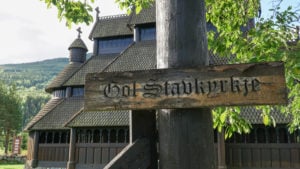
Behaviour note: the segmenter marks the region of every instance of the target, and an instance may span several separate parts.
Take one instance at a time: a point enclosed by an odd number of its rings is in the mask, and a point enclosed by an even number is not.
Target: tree
[[[41,94],[31,94],[33,95],[28,95],[24,98],[24,102],[22,107],[23,117],[23,123],[22,121],[23,126],[21,127],[25,127],[28,122],[38,113],[43,106],[50,98],[50,96],[49,95]]]
[[[291,43],[294,39],[299,37],[295,33],[297,29],[294,23],[298,21],[299,17],[299,13],[290,6],[283,10],[280,9],[282,0],[274,0],[274,2],[278,2],[274,7],[270,9],[274,14],[267,18],[259,18],[260,4],[260,0],[224,0],[220,1],[206,0],[206,7],[207,11],[206,15],[207,21],[212,23],[217,30],[208,32],[208,48],[220,56],[225,57],[235,56],[235,60],[230,61],[236,63],[263,62],[268,61],[283,61],[286,66],[286,80],[289,91],[289,98],[292,102],[287,106],[258,106],[257,108],[262,110],[262,117],[263,121],[266,125],[277,124],[269,113],[273,109],[280,109],[282,113],[288,116],[292,116],[293,121],[289,124],[290,132],[300,128],[300,73],[300,44],[296,43]],[[214,109],[213,113],[214,121],[214,127],[220,130],[224,127],[228,138],[234,132],[249,132],[251,125],[246,119],[242,119],[240,115],[240,108],[236,107],[223,107]],[[69,26],[73,23],[77,24],[79,20],[89,24],[92,20],[85,16],[90,15],[90,5],[95,0],[87,0],[83,2],[79,1],[70,1],[64,0],[57,4],[57,0],[43,0],[49,7],[53,5],[58,8],[58,13],[60,20],[63,16],[66,19]],[[116,0],[120,7],[129,11],[135,9],[137,13],[143,8],[150,6],[154,0]],[[81,3],[82,8],[77,8],[78,14],[69,9],[72,5],[67,5],[70,3]],[[255,28],[249,25],[249,20],[252,20],[256,18]]]
[[[21,101],[19,96],[17,95],[16,91],[16,87],[17,86],[13,85],[9,87],[4,84],[4,83],[0,82],[0,118],[1,116],[0,123],[0,131],[2,130],[5,138],[4,141],[5,154],[9,153],[8,152],[9,140],[11,135],[15,133],[21,129],[21,122],[22,118],[21,107]]]

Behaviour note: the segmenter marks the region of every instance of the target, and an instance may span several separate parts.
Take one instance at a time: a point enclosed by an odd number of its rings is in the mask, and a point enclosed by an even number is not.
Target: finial
[[[99,16],[100,12],[99,7],[97,7],[95,8],[96,14],[96,19],[99,20]]]
[[[79,27],[78,29],[77,27],[78,37],[79,39],[81,36],[82,30],[81,32],[81,27]]]

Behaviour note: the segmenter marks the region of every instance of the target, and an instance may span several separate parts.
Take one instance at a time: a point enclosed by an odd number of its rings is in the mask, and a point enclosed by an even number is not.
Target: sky
[[[1,3],[0,8],[0,64],[21,63],[39,61],[52,58],[65,57],[69,56],[68,46],[76,39],[78,34],[76,29],[80,26],[83,33],[81,36],[88,48],[89,52],[93,52],[92,45],[92,41],[88,39],[89,34],[92,28],[93,23],[87,26],[85,24],[79,25],[73,25],[71,29],[65,26],[65,21],[62,19],[61,23],[57,17],[57,11],[55,8],[47,9],[46,4],[39,0],[6,0]],[[114,0],[95,0],[94,7],[99,6],[100,12],[100,16],[113,15],[123,13],[114,2]],[[95,18],[95,11],[93,15]]]
[[[89,26],[83,25],[73,25],[72,29],[66,28],[64,20],[60,22],[57,17],[57,12],[55,8],[47,9],[46,5],[41,0],[6,0],[1,3],[0,8],[0,64],[22,63],[31,62],[60,57],[68,57],[69,55],[68,47],[77,37],[77,33],[76,29],[80,26],[83,32],[81,36],[91,53],[93,51],[92,46],[92,41],[87,38],[92,28],[93,23]],[[114,2],[114,0],[95,0],[94,7],[99,6],[100,12],[101,10],[100,16],[113,15],[123,13]],[[267,9],[272,5],[272,0],[262,0],[263,15],[268,15]],[[285,5],[294,5],[293,3],[299,3],[299,0],[285,0]],[[95,11],[93,15],[95,16]]]

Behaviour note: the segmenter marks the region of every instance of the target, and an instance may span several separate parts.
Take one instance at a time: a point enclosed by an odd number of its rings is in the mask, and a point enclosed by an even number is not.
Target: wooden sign
[[[14,137],[12,148],[12,154],[16,154],[14,155],[20,154],[21,144],[21,137],[17,136],[19,137]]]
[[[192,108],[203,107],[226,106],[249,105],[262,105],[287,104],[287,91],[285,82],[283,62],[272,62],[270,63],[248,64],[242,64],[215,66],[208,66],[203,68],[183,69],[160,69],[139,71],[94,73],[86,75],[85,94],[85,110],[91,110],[146,109]]]

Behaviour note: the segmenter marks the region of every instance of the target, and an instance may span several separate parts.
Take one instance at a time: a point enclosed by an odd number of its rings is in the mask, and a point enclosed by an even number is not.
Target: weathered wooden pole
[[[76,163],[75,155],[76,143],[76,130],[75,128],[71,128],[70,131],[70,136],[69,151],[69,157],[67,165],[67,169],[75,169]]]
[[[158,68],[168,68],[197,67],[207,65],[208,61],[206,30],[205,7],[205,0],[160,0],[156,1],[157,51],[157,64]],[[200,109],[167,109],[159,110],[159,135],[160,169],[215,169],[214,150],[212,120],[210,109],[206,108]]]
[[[39,133],[38,131],[34,131],[33,136],[33,142],[32,153],[33,151],[32,156],[31,167],[34,168],[36,168],[38,165],[38,153],[39,149],[38,151],[39,147]]]

